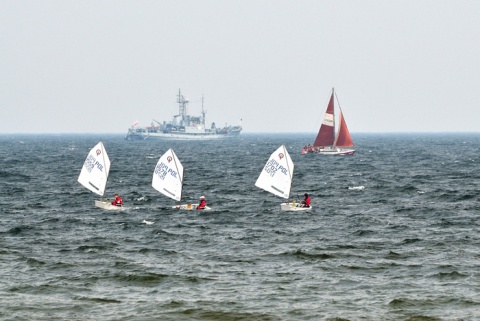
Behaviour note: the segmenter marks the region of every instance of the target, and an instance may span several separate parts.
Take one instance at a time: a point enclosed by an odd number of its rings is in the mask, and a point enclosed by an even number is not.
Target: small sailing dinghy
[[[307,147],[302,150],[302,154],[312,153],[316,153],[328,155],[353,155],[356,150],[346,123],[336,95],[332,87],[332,93],[321,125],[317,136],[312,147]],[[339,124],[337,132],[335,136],[335,124],[334,101],[335,96],[337,99],[339,114]]]
[[[183,166],[173,150],[174,149],[170,149],[162,155],[159,159],[154,170],[152,180],[152,187],[164,195],[177,201],[181,200],[183,184]],[[196,209],[197,204],[184,204],[171,207],[177,209],[189,210]],[[210,209],[209,207],[204,209]]]
[[[108,178],[110,167],[110,161],[102,142],[99,142],[96,146],[91,149],[84,163],[77,181],[86,188],[96,194],[102,197],[104,194]],[[110,202],[101,200],[95,200],[95,206],[103,209],[112,210],[124,210],[123,206],[113,206]]]
[[[255,184],[255,186],[280,197],[287,199],[289,198],[293,174],[294,166],[293,162],[284,144],[274,152],[271,155],[259,176]],[[281,211],[304,211],[309,210],[313,207],[303,207],[301,204],[294,201],[281,204]]]
[[[194,204],[188,203],[189,204],[184,204],[171,207],[175,209],[186,210],[196,210],[196,208],[199,204],[198,203]],[[207,206],[204,206],[206,207],[202,210],[211,210],[211,208]]]

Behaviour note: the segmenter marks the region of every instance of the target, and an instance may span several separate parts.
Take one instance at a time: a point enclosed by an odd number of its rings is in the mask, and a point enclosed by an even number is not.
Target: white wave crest
[[[348,187],[349,190],[364,190],[365,188],[365,186],[355,186],[351,187]]]

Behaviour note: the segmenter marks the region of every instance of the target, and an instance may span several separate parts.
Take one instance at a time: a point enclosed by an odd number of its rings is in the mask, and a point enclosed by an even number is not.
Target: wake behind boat
[[[338,98],[335,93],[333,87],[329,103],[317,136],[312,147],[310,144],[304,147],[301,154],[316,153],[330,155],[353,155],[356,150],[343,115],[342,111],[338,102]],[[337,132],[335,136],[335,124],[334,101],[334,97],[337,97],[337,101],[339,110],[339,124]]]
[[[206,127],[205,116],[206,112],[203,107],[203,96],[202,99],[202,108],[200,116],[192,116],[188,114],[188,105],[189,101],[186,97],[182,95],[180,89],[176,100],[179,105],[179,113],[173,117],[171,122],[164,121],[163,123],[153,120],[150,126],[144,127],[139,127],[136,121],[128,130],[126,137],[127,140],[158,139],[191,140],[202,140],[219,139],[233,137],[237,137],[240,133],[242,129],[242,125],[232,126],[225,126],[222,128],[217,128],[214,122],[209,128]]]

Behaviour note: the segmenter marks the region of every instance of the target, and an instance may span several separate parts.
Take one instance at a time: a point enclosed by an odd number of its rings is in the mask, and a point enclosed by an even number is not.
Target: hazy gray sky
[[[243,118],[244,132],[316,132],[334,86],[351,132],[397,132],[480,131],[480,1],[404,0],[392,1],[250,0],[110,1],[32,1],[0,0],[0,85],[1,133],[124,133],[134,121],[146,126],[153,120],[170,120],[178,111],[176,96],[179,88],[191,101],[189,112],[199,115],[201,95],[205,95],[207,123],[236,124]]]

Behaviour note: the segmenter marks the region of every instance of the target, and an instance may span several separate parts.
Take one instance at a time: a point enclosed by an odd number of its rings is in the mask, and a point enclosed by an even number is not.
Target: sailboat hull
[[[317,152],[317,153],[327,155],[354,155],[354,154],[356,150],[354,149],[344,149],[337,148],[333,149],[322,149]]]
[[[344,149],[336,148],[332,148],[330,149],[315,149],[311,151],[308,151],[304,149],[301,151],[302,155],[307,154],[315,154],[334,155],[346,155],[344,156],[353,155],[357,151],[354,149]]]
[[[181,204],[183,205],[172,206],[173,209],[186,210],[196,210],[196,207],[200,204]],[[211,210],[211,208],[207,206],[202,210]]]
[[[302,204],[294,202],[290,203],[282,203],[280,204],[282,212],[283,211],[308,211],[312,209],[312,206],[308,207],[303,207]]]
[[[95,200],[95,206],[103,209],[108,210],[120,211],[124,210],[124,207],[122,206],[115,206],[113,205],[109,202],[105,201]]]

